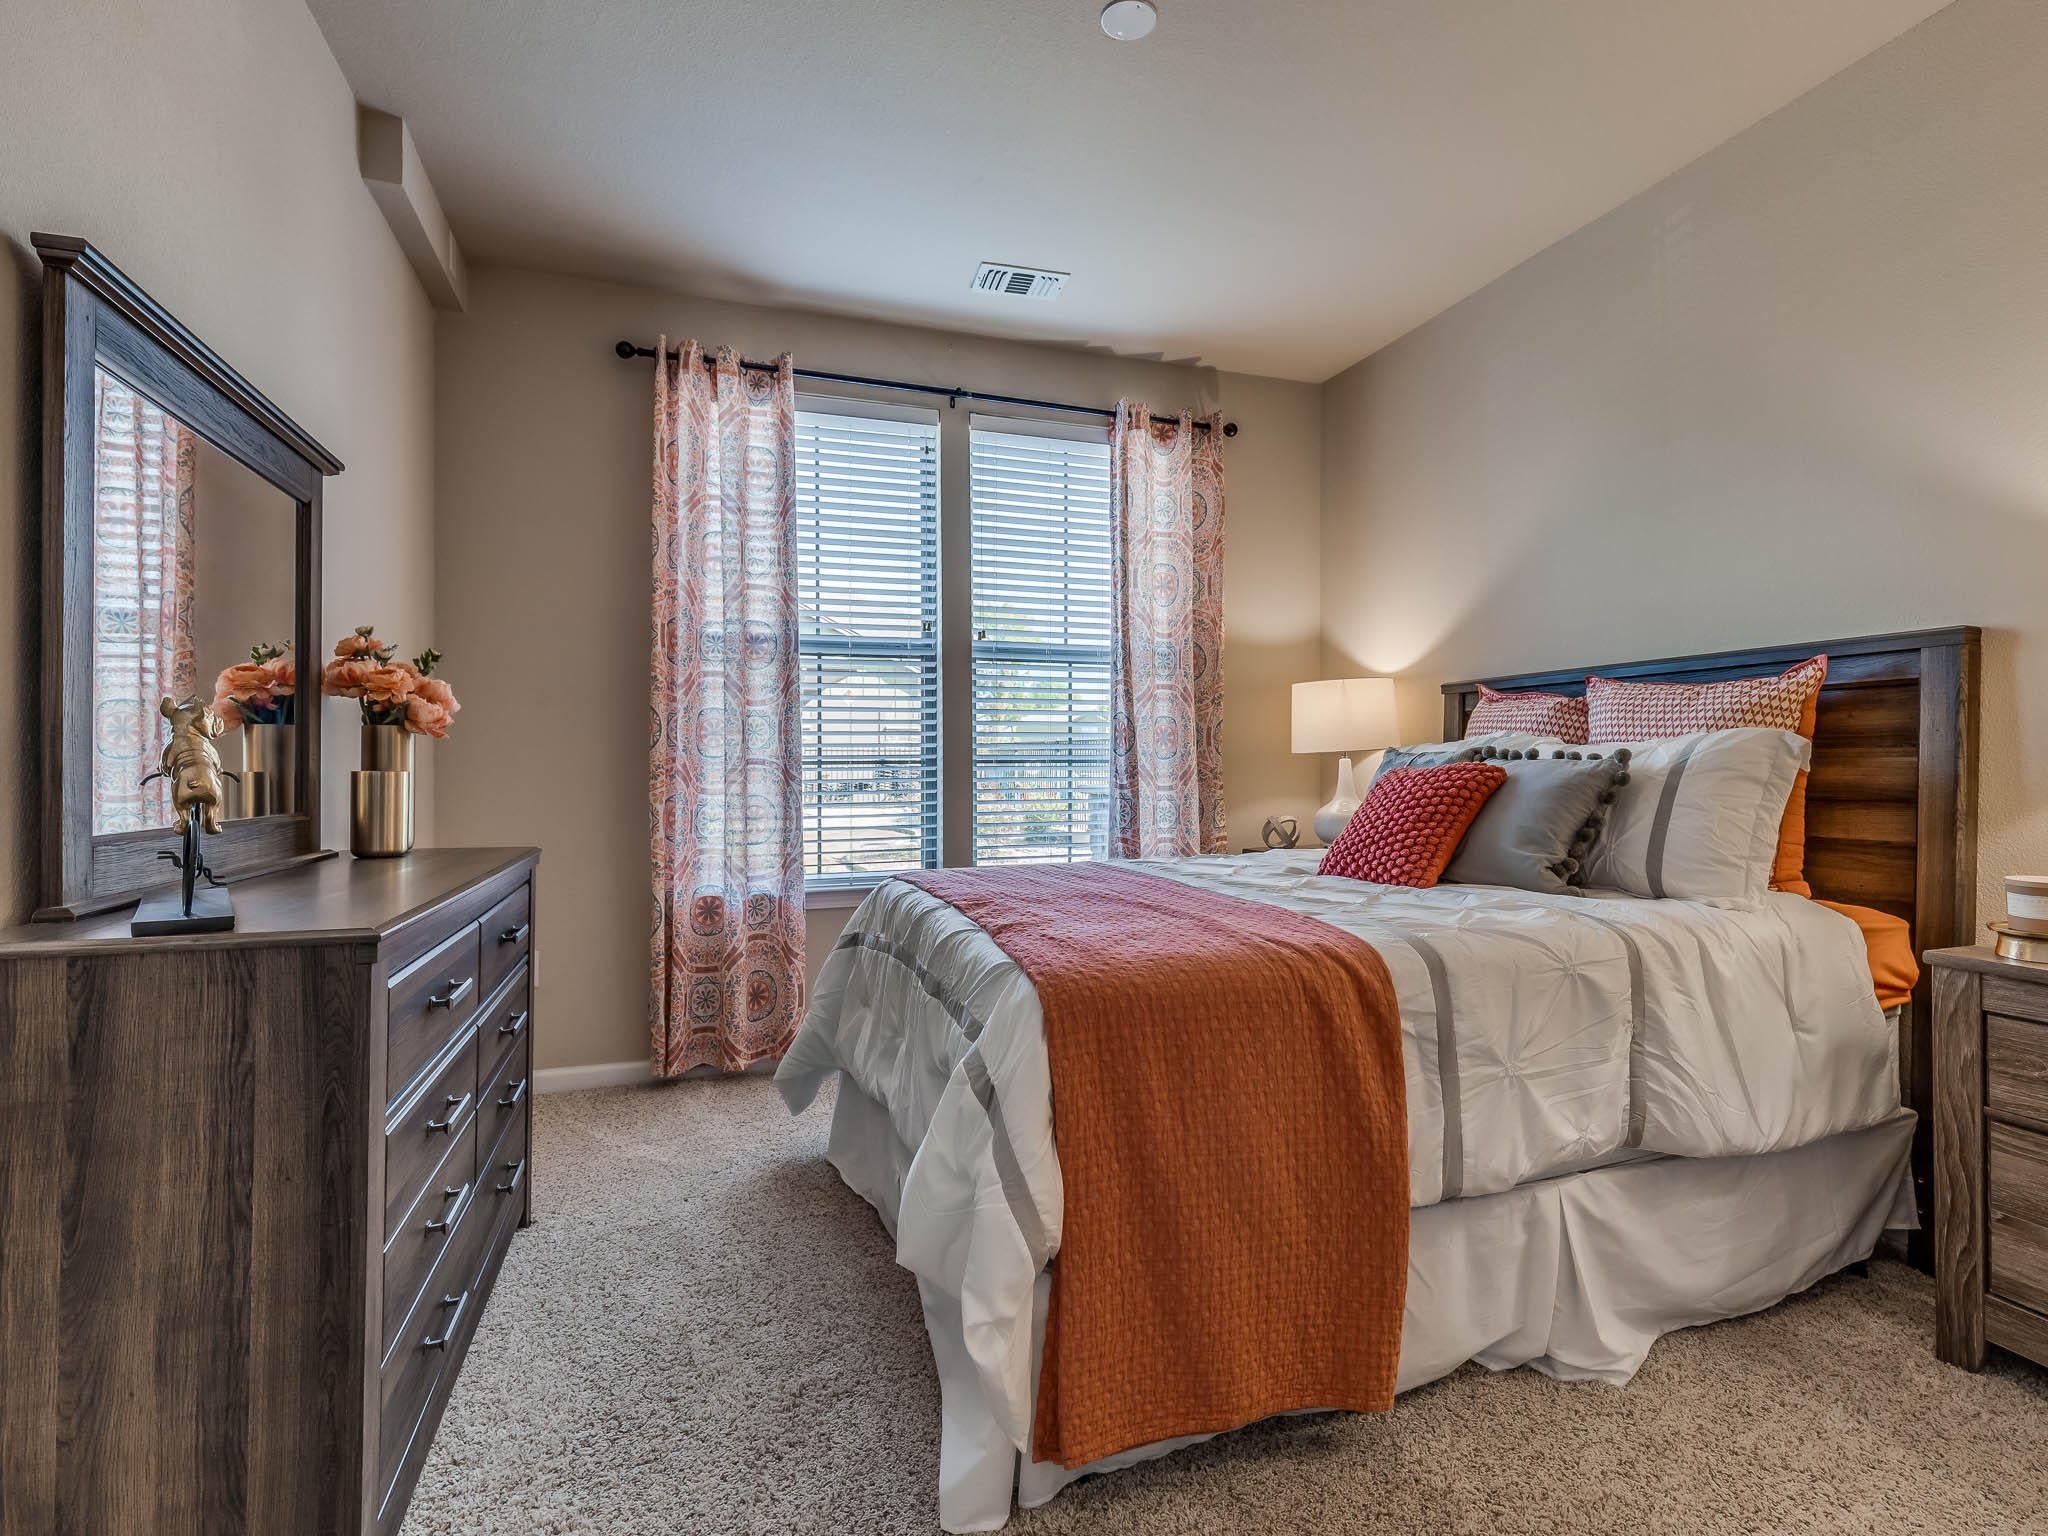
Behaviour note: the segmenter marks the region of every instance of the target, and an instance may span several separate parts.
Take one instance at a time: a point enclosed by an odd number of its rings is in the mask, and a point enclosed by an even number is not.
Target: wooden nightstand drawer
[[[1994,1122],[1987,1127],[1989,1240],[1988,1291],[2048,1314],[2048,1138]]]
[[[1986,1102],[1994,1114],[2007,1114],[2048,1127],[2048,1025],[1990,1013],[1985,1018]]]

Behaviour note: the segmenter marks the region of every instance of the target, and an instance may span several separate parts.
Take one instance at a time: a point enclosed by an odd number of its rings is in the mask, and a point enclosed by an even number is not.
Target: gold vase
[[[351,772],[351,853],[360,858],[397,857],[411,850],[414,837],[414,781],[412,772],[368,769]]]
[[[295,726],[288,723],[246,723],[241,727],[244,770],[235,788],[235,816],[242,818],[297,814],[297,802]]]
[[[411,772],[414,766],[414,735],[398,725],[379,725],[365,724],[361,728],[363,770]]]

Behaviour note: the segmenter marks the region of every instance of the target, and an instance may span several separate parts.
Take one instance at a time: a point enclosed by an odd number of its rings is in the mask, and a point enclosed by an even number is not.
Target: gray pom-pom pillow
[[[1461,741],[1424,743],[1385,750],[1373,774],[1373,782],[1394,767],[1429,767],[1456,762],[1477,760],[1490,752],[1497,756],[1513,749],[1528,755],[1539,750],[1546,754],[1553,748],[1570,749],[1555,738],[1546,738],[1523,732],[1499,731]]]
[[[1629,749],[1555,748],[1546,753],[1483,748],[1480,755],[1506,769],[1508,778],[1484,804],[1440,878],[1440,883],[1506,886],[1551,894],[1567,894],[1580,882],[1581,872],[1622,786],[1628,782]]]

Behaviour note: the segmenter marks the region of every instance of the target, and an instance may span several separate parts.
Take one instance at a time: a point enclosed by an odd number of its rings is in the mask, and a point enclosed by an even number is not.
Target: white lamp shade
[[[1399,744],[1393,679],[1370,677],[1295,683],[1292,692],[1292,752],[1297,753],[1353,753],[1380,749]]]

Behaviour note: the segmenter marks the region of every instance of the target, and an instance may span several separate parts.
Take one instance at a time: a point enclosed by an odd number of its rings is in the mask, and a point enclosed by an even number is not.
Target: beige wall
[[[651,364],[616,359],[613,342],[691,335],[762,358],[790,349],[803,367],[964,385],[1009,394],[1101,404],[1133,392],[1159,407],[1221,408],[1243,428],[1227,446],[1226,787],[1233,841],[1252,839],[1268,813],[1307,815],[1318,799],[1318,763],[1287,753],[1287,684],[1316,675],[1320,657],[1316,544],[1319,509],[1319,395],[1317,387],[810,314],[709,302],[638,288],[504,270],[473,270],[468,313],[442,315],[438,337],[438,609],[449,677],[466,706],[441,757],[440,838],[447,843],[540,842],[546,930],[540,1067],[638,1060],[645,1056],[648,916],[646,759]],[[941,487],[947,506],[964,505],[964,461],[947,462]],[[837,933],[843,912],[814,913],[813,959]]]
[[[432,637],[432,317],[424,295],[356,171],[354,99],[309,13],[297,0],[99,0],[99,4],[9,5],[0,9],[0,240],[8,261],[0,312],[0,589],[12,598],[0,643],[0,857],[7,919],[19,919],[35,903],[35,617],[38,607],[40,268],[27,241],[33,228],[86,236],[349,466],[327,491],[326,628],[373,620],[410,651]],[[346,844],[346,773],[357,747],[343,709],[329,705],[323,769],[327,842]],[[432,793],[421,808],[431,831]]]
[[[218,674],[227,667],[247,662],[255,643],[290,644],[294,620],[295,504],[291,498],[225,452],[201,439],[196,452],[193,479],[196,540],[193,599],[194,644],[201,687],[210,699]],[[222,749],[231,767],[239,764],[238,749]]]
[[[1398,672],[1408,739],[1440,734],[1438,684],[1451,678],[1969,622],[1985,626],[1980,910],[1998,912],[2004,873],[2048,866],[2048,103],[2048,8],[2028,0],[1964,0],[1326,385],[1323,603],[1329,668]]]

